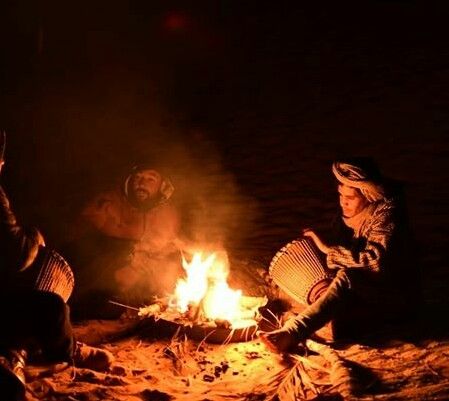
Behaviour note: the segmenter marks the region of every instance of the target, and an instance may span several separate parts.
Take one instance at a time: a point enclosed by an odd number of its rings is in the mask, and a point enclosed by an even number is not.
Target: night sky
[[[56,244],[85,200],[98,190],[109,187],[128,168],[141,160],[153,160],[171,170],[180,188],[188,192],[189,180],[219,180],[213,184],[192,186],[212,193],[210,207],[231,193],[241,207],[227,229],[244,237],[247,248],[266,249],[267,255],[297,233],[301,224],[325,224],[335,199],[328,191],[332,181],[329,165],[336,156],[350,154],[376,157],[385,171],[410,185],[410,205],[418,231],[435,233],[427,244],[435,255],[447,245],[448,199],[447,181],[449,81],[448,11],[444,1],[330,1],[286,3],[258,1],[163,1],[153,0],[76,2],[44,1],[16,1],[1,4],[0,127],[8,132],[7,159],[3,180],[18,212],[25,221],[40,226]]]

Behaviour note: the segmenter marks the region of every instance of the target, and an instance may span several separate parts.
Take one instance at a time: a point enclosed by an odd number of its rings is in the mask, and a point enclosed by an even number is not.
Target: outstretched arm
[[[142,218],[138,219],[134,218],[124,218],[121,202],[118,195],[111,191],[102,193],[98,195],[86,205],[82,213],[83,218],[98,231],[108,236],[117,238],[135,240],[139,240],[143,232],[143,222]]]

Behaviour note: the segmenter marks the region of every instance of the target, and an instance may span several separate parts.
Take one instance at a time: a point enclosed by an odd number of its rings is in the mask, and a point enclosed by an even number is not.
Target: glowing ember
[[[251,326],[256,324],[254,319],[257,313],[258,307],[263,306],[266,302],[266,298],[255,298],[242,296],[241,290],[234,290],[230,288],[227,283],[227,279],[229,272],[229,268],[226,256],[219,259],[215,253],[203,258],[203,254],[199,252],[194,254],[190,263],[183,259],[183,266],[186,272],[186,277],[178,280],[174,295],[169,304],[183,314],[192,307],[199,308],[200,312],[206,319],[213,320],[224,320],[229,322],[233,328],[241,328]]]

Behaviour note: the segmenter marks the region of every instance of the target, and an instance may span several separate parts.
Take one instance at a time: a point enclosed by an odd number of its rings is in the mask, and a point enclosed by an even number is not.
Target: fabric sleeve
[[[393,207],[390,205],[385,205],[375,211],[372,217],[365,235],[366,243],[363,249],[354,250],[341,246],[331,246],[327,257],[327,263],[330,268],[363,268],[378,272],[382,271],[383,261],[391,243],[392,235],[395,229],[395,223],[393,217]]]
[[[125,217],[126,211],[126,206],[123,205],[119,195],[112,191],[102,193],[98,195],[86,205],[81,214],[83,219],[91,226],[100,232],[110,237],[134,240],[138,240],[142,234],[142,220],[136,221],[134,214],[134,219]],[[130,214],[130,208],[127,208],[128,214]]]
[[[2,265],[6,266],[7,269],[12,269],[18,271],[27,268],[34,260],[38,252],[39,248],[44,242],[42,236],[38,230],[34,228],[26,228],[19,225],[15,216],[10,207],[10,203],[7,196],[2,187],[0,187],[0,242],[2,245],[2,255],[0,255],[3,261]]]

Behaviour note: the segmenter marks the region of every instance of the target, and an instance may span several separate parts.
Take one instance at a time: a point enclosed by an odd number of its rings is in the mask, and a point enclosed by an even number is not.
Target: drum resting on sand
[[[269,273],[275,283],[287,294],[300,303],[307,305],[311,304],[317,300],[328,287],[332,278],[319,251],[313,241],[307,238],[302,238],[294,241],[287,244],[275,254],[271,262],[269,268]]]

